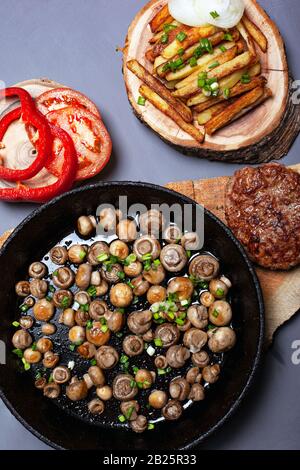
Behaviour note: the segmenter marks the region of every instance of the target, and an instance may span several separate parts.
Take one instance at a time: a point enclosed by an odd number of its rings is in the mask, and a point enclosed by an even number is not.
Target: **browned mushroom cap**
[[[165,278],[166,274],[164,269],[162,265],[157,265],[153,263],[152,262],[151,268],[143,271],[143,276],[150,284],[155,285],[162,283]]]
[[[162,414],[165,419],[168,420],[176,420],[180,418],[182,414],[183,410],[182,406],[180,402],[176,400],[170,400],[165,406],[162,410]]]
[[[111,335],[110,331],[107,327],[107,325],[103,325],[101,324],[103,323],[94,321],[92,327],[86,329],[86,337],[89,342],[97,346],[101,346],[107,344],[110,339],[110,335]]]
[[[59,361],[59,355],[55,353],[52,352],[54,351],[47,351],[44,355],[43,362],[43,366],[50,369],[55,367]]]
[[[50,256],[51,261],[55,264],[59,265],[63,265],[67,262],[68,258],[68,253],[66,248],[61,246],[56,246],[51,249],[49,254]]]
[[[47,275],[48,271],[47,267],[44,263],[40,262],[33,262],[29,267],[29,268],[28,272],[30,277],[37,279],[41,279]]]
[[[193,326],[200,329],[204,329],[208,324],[208,312],[206,308],[202,305],[193,305],[188,308],[187,312],[187,316]]]
[[[214,365],[204,367],[202,373],[204,381],[205,381],[212,384],[213,383],[215,383],[219,378],[220,371],[220,367],[218,364],[214,364]]]
[[[118,400],[123,401],[127,401],[132,399],[137,395],[138,391],[134,378],[129,374],[118,374],[115,378],[113,382],[113,396]]]
[[[47,381],[45,377],[41,377],[37,379],[34,384],[37,389],[42,390],[43,390],[47,383]]]
[[[178,368],[183,367],[185,363],[190,357],[190,353],[188,349],[183,346],[179,345],[174,345],[169,348],[166,354],[166,358],[169,365],[174,368]]]
[[[117,222],[122,216],[122,214],[120,210],[114,210],[116,209],[110,207],[106,207],[101,210],[99,214],[99,223],[105,232],[115,230],[117,223]]]
[[[73,301],[73,295],[71,291],[69,290],[61,289],[63,290],[57,290],[53,295],[53,299],[52,299],[55,306],[59,308],[69,308]],[[39,303],[37,302],[36,306]]]
[[[82,326],[86,326],[88,321],[89,321],[90,317],[88,312],[80,309],[76,311],[75,316],[75,321],[77,325]]]
[[[143,233],[152,235],[157,236],[162,229],[164,228],[165,222],[162,212],[159,211],[155,209],[152,209],[140,215],[139,222],[140,228]]]
[[[148,422],[147,418],[143,415],[138,415],[136,419],[130,422],[131,429],[136,433],[142,433],[146,431],[148,427]]]
[[[72,401],[78,401],[86,398],[86,397],[88,393],[88,389],[86,384],[84,380],[78,380],[71,383],[66,387],[66,394],[68,398]]]
[[[236,342],[236,335],[233,329],[228,327],[222,327],[216,329],[212,331],[212,334],[209,340],[208,345],[211,351],[215,353],[225,352],[233,348]]]
[[[69,381],[71,377],[71,373],[67,366],[58,366],[53,370],[52,375],[54,382],[58,383],[59,384],[63,384]]]
[[[183,340],[184,345],[193,353],[199,352],[204,346],[207,342],[208,338],[207,333],[203,331],[196,328],[190,328],[192,329],[187,330],[184,335]]]
[[[46,281],[44,280],[37,279],[33,279],[30,283],[30,291],[33,296],[39,299],[41,299],[45,297],[47,293],[48,289],[48,285]]]
[[[186,277],[176,277],[170,281],[167,288],[167,294],[176,294],[177,298],[179,301],[186,300],[190,299],[193,293],[194,289],[193,282],[192,284],[191,280]]]
[[[91,285],[97,287],[101,285],[101,275],[99,271],[93,271],[91,275]]]
[[[36,303],[33,308],[33,313],[35,318],[39,321],[48,321],[53,317],[54,313],[54,305],[50,302],[44,298],[36,302]]]
[[[89,294],[85,291],[82,290],[75,293],[74,300],[80,305],[85,305],[90,304],[91,300]]]
[[[145,295],[150,286],[149,282],[144,279],[143,276],[139,276],[133,279],[132,278],[131,284],[133,287],[133,291],[134,295],[139,296]]]
[[[107,325],[110,330],[111,331],[115,333],[120,331],[123,327],[125,323],[125,316],[122,312],[118,311],[110,312],[112,311],[107,311],[105,315],[105,317],[107,321]]]
[[[52,275],[52,279],[55,286],[61,289],[67,289],[73,285],[75,277],[74,273],[70,268],[66,267],[61,267],[54,271]]]
[[[180,333],[176,325],[168,323],[164,323],[164,324],[158,326],[155,331],[155,339],[160,339],[162,343],[162,347],[166,348],[175,344],[179,341]]]
[[[96,352],[96,348],[95,345],[92,344],[87,341],[77,347],[77,352],[83,357],[87,359],[91,359],[95,356]]]
[[[168,364],[166,357],[162,355],[160,355],[156,357],[154,361],[155,366],[159,369],[163,369],[167,368]]]
[[[48,338],[42,337],[44,338],[41,338],[37,341],[36,346],[37,350],[44,354],[48,351],[52,350],[53,349],[53,345],[52,341]]]
[[[144,235],[137,239],[134,243],[133,247],[133,251],[139,261],[145,261],[145,257],[147,257],[147,260],[153,260],[158,258],[161,250],[160,242],[154,237],[149,235]]]
[[[103,317],[108,310],[108,307],[106,302],[105,301],[96,299],[91,302],[89,308],[89,314],[91,318],[97,321],[99,321],[101,317]]]
[[[182,401],[186,400],[190,392],[190,385],[188,381],[184,378],[183,377],[179,377],[174,379],[170,382],[169,388],[169,392],[171,397],[180,401]]]
[[[33,350],[32,348],[28,348],[24,351],[23,356],[24,360],[28,363],[31,364],[35,364],[41,361],[42,357],[41,353],[37,350]]]
[[[120,240],[114,240],[110,245],[109,249],[112,256],[115,256],[121,260],[122,260],[126,259],[129,254],[129,249],[128,245],[124,242]]]
[[[147,292],[147,299],[150,304],[155,304],[153,303],[161,302],[165,301],[165,300],[167,296],[167,292],[165,287],[157,285],[152,285]]]
[[[105,383],[105,377],[103,372],[101,368],[97,366],[91,366],[88,370],[88,374],[94,386],[103,386]]]
[[[27,281],[21,281],[17,283],[15,287],[16,294],[21,297],[25,297],[30,294],[30,283]]]
[[[96,388],[96,393],[99,398],[104,401],[107,401],[111,399],[112,397],[112,389],[110,386],[106,385],[102,386],[100,386]]]
[[[199,299],[202,305],[206,306],[204,307],[209,307],[214,303],[215,299],[213,295],[209,292],[207,291],[200,293],[200,297]]]
[[[190,384],[199,383],[201,382],[202,376],[199,367],[193,367],[189,369],[186,375],[186,379]]]
[[[137,418],[140,407],[140,406],[136,400],[129,400],[131,401],[121,402],[120,407],[120,409],[122,413],[128,421],[136,420]]]
[[[59,394],[60,395],[61,390],[60,385],[54,382],[52,382],[47,384],[43,387],[43,393],[47,398],[54,399],[58,398]]]
[[[78,264],[79,264],[83,263],[86,258],[87,254],[87,247],[83,245],[77,244],[71,246],[68,250],[68,257],[71,263]]]
[[[137,236],[137,232],[136,225],[134,221],[135,220],[124,219],[120,220],[119,224],[117,226],[117,234],[120,240],[124,241],[125,242],[131,242],[135,240]]]
[[[59,323],[63,323],[65,325],[69,327],[73,327],[75,324],[75,312],[73,309],[69,308],[68,308],[64,310],[59,320]]]
[[[86,333],[85,335],[85,330],[83,327],[79,326],[74,326],[69,330],[69,334],[68,335],[69,339],[72,343],[77,344],[82,343],[85,339]]]
[[[31,316],[27,315],[28,316],[22,316],[19,321],[20,324],[22,328],[26,329],[30,329],[33,325],[34,324],[34,320]]]
[[[56,330],[56,326],[53,324],[49,323],[45,323],[44,325],[43,323],[41,330],[43,334],[47,335],[51,335],[55,334]]]
[[[232,310],[230,304],[227,302],[222,300],[218,300],[213,303],[209,308],[209,319],[211,323],[217,326],[224,326],[230,323],[230,322],[232,318]]]
[[[106,254],[108,259],[109,255],[109,247],[106,242],[101,241],[93,243],[89,248],[88,251],[87,261],[92,265],[97,265],[101,263],[102,258],[106,258],[105,257]]]
[[[124,269],[124,271],[126,275],[127,276],[133,278],[131,277],[136,277],[140,275],[141,274],[143,269],[143,264],[139,261],[138,260],[131,262],[127,267],[125,264]]]
[[[200,247],[200,240],[199,235],[195,232],[187,232],[189,233],[185,233],[181,240],[181,244],[184,248],[186,250],[198,250]]]
[[[146,369],[139,369],[135,374],[135,380],[139,388],[143,389],[147,389],[151,387],[153,382],[155,378],[153,373],[152,373]]]
[[[103,279],[101,279],[100,285],[96,286],[96,295],[98,296],[105,295],[108,291],[109,287],[107,281],[106,281]]]
[[[12,340],[13,346],[17,349],[21,349],[23,350],[27,348],[31,345],[33,341],[31,336],[28,331],[21,329],[14,333]]]
[[[112,287],[110,291],[110,300],[111,302],[114,306],[123,308],[129,306],[133,299],[133,294],[132,290],[127,284],[123,283],[119,283],[112,286]]]
[[[219,269],[219,263],[217,259],[210,255],[197,255],[191,262],[189,268],[189,274],[195,278],[201,280],[208,281],[212,279],[218,275]]]
[[[87,289],[89,286],[91,281],[92,267],[90,264],[86,263],[79,265],[75,278],[75,282],[79,289]]]
[[[175,244],[169,244],[164,246],[161,252],[160,256],[160,260],[165,269],[170,272],[178,272],[182,270],[186,265],[188,260],[186,252],[182,246]]]
[[[78,217],[77,224],[77,229],[80,235],[84,237],[86,237],[92,234],[96,226],[96,221],[95,217],[91,216],[83,216],[85,215]]]
[[[91,414],[95,415],[99,415],[103,413],[105,408],[104,402],[98,398],[95,398],[88,403],[88,409]]]
[[[227,294],[229,289],[227,285],[222,280],[218,279],[214,279],[210,281],[209,286],[209,290],[215,298],[220,299],[224,298]]]
[[[112,284],[115,283],[119,282],[121,274],[119,274],[123,272],[122,266],[117,263],[110,266],[109,269],[104,265],[101,269],[101,275],[103,279]]]
[[[197,383],[194,383],[191,388],[190,394],[189,394],[188,398],[193,401],[201,401],[205,399],[205,392],[204,388],[201,384]]]
[[[131,357],[136,356],[140,354],[144,351],[144,341],[139,337],[134,335],[130,335],[126,337],[125,337],[123,341],[123,349],[126,354]]]
[[[182,324],[177,324],[178,329],[182,332],[186,332],[188,330],[192,327],[192,325],[189,319],[187,318],[186,317],[183,321],[185,322]]]
[[[98,366],[103,369],[111,369],[116,366],[119,360],[119,355],[115,348],[111,346],[101,346],[97,351],[95,356]]]
[[[139,311],[133,312],[128,316],[127,321],[128,328],[135,334],[137,334],[141,335],[145,333],[151,328],[152,320],[152,315],[151,311],[147,310],[143,310],[145,311]]]
[[[192,357],[192,361],[195,366],[202,368],[206,367],[209,364],[210,360],[208,353],[205,351],[200,351],[198,352],[193,354]]]
[[[163,234],[163,238],[166,242],[171,243],[178,243],[181,239],[182,235],[182,231],[181,230],[178,226],[174,224],[175,225],[171,225],[166,228]]]
[[[160,409],[163,408],[166,404],[168,400],[168,396],[167,396],[166,392],[159,390],[155,390],[150,393],[148,400],[150,406],[156,409]]]

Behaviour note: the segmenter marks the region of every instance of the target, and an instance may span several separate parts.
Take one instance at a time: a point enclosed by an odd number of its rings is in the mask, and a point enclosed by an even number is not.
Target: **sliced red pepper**
[[[68,133],[56,126],[50,124],[50,126],[53,137],[57,138],[61,141],[64,148],[64,162],[63,162],[61,174],[57,181],[49,186],[36,188],[30,188],[23,184],[19,184],[14,188],[8,188],[0,189],[0,200],[15,201],[21,201],[23,200],[35,202],[45,202],[62,193],[69,190],[71,188],[75,178],[77,170],[77,157],[75,148],[72,140]]]
[[[11,169],[0,165],[0,178],[10,181],[21,181],[30,179],[45,167],[47,161],[51,155],[53,139],[48,121],[45,118],[35,107],[34,102],[28,92],[20,88],[9,88],[0,91],[0,98],[4,96],[19,96],[21,103],[21,107],[15,109],[3,117],[0,122],[0,141],[2,140],[9,126],[13,121],[18,119],[22,116],[24,124],[30,124],[39,131],[39,140],[37,146],[37,156],[32,164],[27,169]]]

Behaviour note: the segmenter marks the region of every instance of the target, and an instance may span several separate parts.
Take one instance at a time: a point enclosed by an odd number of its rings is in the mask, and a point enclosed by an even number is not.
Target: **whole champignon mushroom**
[[[113,305],[117,307],[123,308],[129,306],[133,299],[133,294],[132,290],[127,284],[123,283],[119,283],[112,286],[112,287],[110,291],[110,300]]]
[[[52,278],[54,285],[60,289],[67,289],[73,285],[74,284],[75,276],[74,272],[69,268],[67,267],[61,267],[52,273]]]
[[[217,259],[210,255],[199,255],[192,259],[189,268],[189,274],[195,278],[195,279],[205,281],[209,281],[217,276],[219,272],[220,265]]]
[[[69,368],[65,366],[58,366],[53,370],[52,375],[54,382],[55,382],[59,384],[63,384],[69,381],[71,377],[71,373]]]
[[[85,305],[89,305],[91,301],[91,299],[89,295],[86,291],[82,290],[76,292],[74,298],[75,302],[76,302],[81,306]]]
[[[148,331],[151,327],[152,321],[152,314],[150,310],[146,310],[142,311],[139,311],[133,312],[129,315],[127,319],[127,323],[129,330],[135,334],[142,335]]]
[[[23,356],[24,360],[28,363],[31,364],[35,364],[40,362],[42,358],[41,352],[37,350],[33,350],[32,348],[28,348],[24,350]]]
[[[99,223],[105,232],[106,231],[112,231],[116,229],[117,222],[122,216],[122,215],[121,211],[117,209],[117,210],[111,207],[106,207],[101,210],[99,214]]]
[[[173,225],[168,226],[165,230],[163,234],[163,238],[167,243],[171,243],[173,244],[178,243],[181,239],[182,235],[182,231],[181,230],[177,225],[173,224]]]
[[[68,252],[66,248],[62,246],[54,246],[50,251],[49,255],[52,262],[57,265],[63,265],[67,262],[68,258]]]
[[[157,285],[152,285],[147,292],[147,299],[150,304],[158,303],[165,301],[167,296],[167,292],[165,287]]]
[[[205,367],[209,364],[210,360],[210,358],[207,352],[205,351],[200,351],[198,352],[193,354],[192,357],[192,361],[194,365],[200,368],[204,368]]]
[[[98,398],[95,398],[88,403],[88,409],[91,414],[96,415],[100,415],[104,412],[105,406],[103,402],[103,401]]]
[[[84,380],[77,380],[72,383],[69,384],[66,388],[66,394],[68,398],[72,401],[79,401],[85,399],[88,393],[88,389],[86,384]]]
[[[189,307],[187,311],[187,317],[190,321],[193,326],[200,329],[204,329],[208,324],[208,312],[206,308],[202,305],[200,305],[194,304]]]
[[[36,346],[37,350],[43,354],[44,354],[48,351],[52,350],[53,349],[53,345],[52,341],[48,338],[42,337],[44,338],[41,338],[37,341]]]
[[[44,263],[37,261],[39,262],[33,262],[29,267],[28,272],[30,277],[37,279],[41,279],[47,275],[48,271],[47,267]]]
[[[193,401],[201,401],[205,399],[205,392],[204,388],[201,384],[197,383],[194,383],[191,388],[190,394],[189,394],[188,398]]]
[[[199,367],[193,367],[189,369],[186,375],[186,379],[190,384],[199,383],[201,382],[202,376]]]
[[[59,320],[60,323],[62,323],[70,328],[74,326],[75,324],[75,312],[73,309],[69,308],[68,308],[64,310]]]
[[[229,324],[232,318],[232,310],[230,304],[227,302],[222,300],[218,300],[213,303],[209,308],[209,319],[211,323],[217,326],[224,326]]]
[[[88,370],[88,374],[94,386],[99,387],[104,386],[106,379],[105,381],[105,376],[101,368],[97,366],[91,366]]]
[[[191,280],[186,277],[174,277],[169,283],[167,289],[167,294],[176,294],[178,301],[189,300],[192,296],[194,289],[193,282],[192,284]]]
[[[188,381],[184,378],[183,377],[179,377],[174,379],[170,382],[169,389],[170,396],[174,399],[181,401],[182,401],[186,400],[190,392],[190,385]]]
[[[182,332],[186,332],[188,330],[192,327],[192,325],[189,319],[187,318],[186,318],[182,320],[183,322],[184,323],[177,324],[178,330]]]
[[[183,408],[181,404],[178,400],[170,400],[165,406],[162,410],[162,414],[163,416],[166,420],[170,420],[172,421],[177,420],[181,417],[183,410]]]
[[[124,271],[127,277],[133,278],[139,276],[142,272],[143,268],[143,264],[139,261],[137,260],[132,262],[128,265],[125,265],[124,267]]]
[[[209,383],[212,384],[216,382],[219,378],[220,371],[220,367],[218,364],[214,364],[214,365],[204,367],[202,373],[204,381]]]
[[[43,388],[43,392],[44,396],[51,399],[55,399],[59,397],[61,390],[60,385],[54,382],[53,382],[46,384]]]
[[[155,390],[151,392],[148,399],[149,405],[155,409],[162,409],[166,404],[168,400],[168,396],[167,396],[166,392],[165,392],[161,390]]]
[[[199,299],[201,304],[208,308],[209,307],[214,303],[215,299],[213,295],[209,292],[207,291],[200,293],[200,297]]]
[[[126,243],[131,242],[135,240],[137,236],[137,232],[136,225],[134,220],[124,219],[122,221],[121,219],[117,226],[117,234],[120,240],[126,242]]]
[[[102,325],[102,324],[103,323],[94,321],[92,327],[86,329],[86,337],[88,341],[96,346],[101,346],[107,344],[109,340],[111,335],[109,330],[106,325]]]
[[[101,269],[101,275],[102,279],[103,279],[109,283],[112,284],[119,282],[120,278],[120,273],[124,273],[121,265],[117,263],[115,263],[109,267],[109,270],[104,264]]]
[[[150,268],[151,269],[145,269],[143,272],[143,276],[145,280],[147,280],[150,284],[154,285],[158,285],[162,283],[166,276],[165,270],[164,269],[162,265],[157,265],[153,262]]]
[[[147,294],[146,293],[150,287],[150,286],[149,282],[144,279],[141,275],[137,277],[133,279],[132,278],[131,284],[133,287],[133,294],[137,296],[141,296],[145,294]]]
[[[51,335],[55,334],[56,330],[57,330],[55,325],[50,323],[45,323],[44,325],[43,323],[41,330],[43,334],[47,335]]]
[[[169,365],[170,366],[174,368],[180,368],[184,366],[186,361],[190,358],[190,353],[188,349],[183,346],[179,345],[172,345],[168,350],[166,354],[166,358]]]
[[[151,387],[153,382],[153,376],[150,371],[149,371],[146,369],[139,369],[135,374],[135,380],[139,388],[143,389],[147,389]]]
[[[109,401],[112,397],[113,396],[111,387],[107,385],[103,385],[105,386],[97,387],[96,389],[96,393],[99,398],[104,401]]]
[[[17,349],[25,350],[25,349],[30,347],[33,341],[31,336],[28,331],[21,329],[15,332],[12,339],[13,346]]]
[[[25,329],[29,329],[33,326],[34,322],[34,320],[32,316],[26,315],[27,316],[22,316],[19,321],[21,327]]]
[[[228,288],[228,287],[224,282],[219,279],[214,279],[210,281],[209,286],[209,290],[216,299],[220,299],[224,298],[227,294],[229,289]]]
[[[31,295],[32,295],[37,298],[40,299],[44,298],[46,296],[48,289],[48,285],[46,281],[45,280],[37,279],[33,279],[30,283],[30,289]]]
[[[88,251],[87,260],[90,264],[94,266],[98,265],[103,261],[109,258],[109,247],[107,243],[102,241],[101,241],[93,243],[89,248]]]
[[[84,341],[86,336],[84,327],[78,326],[73,326],[69,331],[68,337],[69,337],[70,342],[74,343],[75,344],[80,344]]]
[[[188,260],[186,252],[182,246],[175,244],[169,244],[164,246],[161,252],[160,256],[160,260],[163,266],[167,271],[172,272],[178,272],[182,270],[186,265]]]
[[[167,368],[168,364],[166,357],[162,355],[160,355],[156,357],[154,361],[155,366],[159,369],[163,369]]]
[[[55,306],[59,308],[65,308],[63,309],[69,308],[73,301],[73,295],[71,291],[65,289],[61,289],[56,291],[53,295],[53,299],[52,299]]]
[[[75,282],[78,288],[83,290],[88,288],[90,284],[91,280],[92,271],[92,267],[89,263],[84,263],[79,266],[75,277]]]
[[[133,248],[133,252],[136,256],[139,261],[147,261],[154,260],[158,258],[161,250],[160,242],[154,237],[149,235],[143,235],[134,242]]]
[[[140,228],[143,233],[148,234],[155,236],[157,236],[161,230],[163,230],[165,223],[165,221],[162,212],[159,211],[155,209],[152,209],[140,215],[139,222]]]
[[[108,291],[109,287],[107,281],[106,281],[103,279],[102,278],[100,284],[96,286],[96,295],[99,296],[105,295]],[[94,283],[93,285],[95,285]]]
[[[181,240],[181,244],[184,248],[186,250],[194,251],[199,249],[200,247],[200,240],[199,235],[195,232],[189,232],[185,233]]]
[[[35,299],[32,297],[31,296],[27,297],[24,301],[24,303],[28,308],[32,308],[35,304]]]
[[[77,223],[77,229],[80,235],[84,237],[87,237],[91,235],[94,231],[96,227],[96,220],[94,216],[89,216],[83,215],[78,218]]]
[[[91,275],[91,285],[94,285],[92,286],[97,287],[101,285],[101,275],[99,271],[93,271]]]
[[[37,301],[33,308],[33,313],[36,320],[41,321],[48,321],[53,317],[54,313],[54,305],[46,299],[44,298],[42,299]]]
[[[96,352],[96,348],[95,345],[92,344],[87,341],[85,341],[85,342],[78,346],[77,351],[80,355],[86,359],[91,359],[95,356]]]
[[[122,413],[128,421],[136,420],[139,412],[140,406],[136,400],[128,400],[130,401],[121,402],[120,407],[120,409]]]
[[[105,369],[105,370],[114,368],[117,364],[119,360],[119,355],[116,349],[111,346],[101,346],[97,351],[95,357],[98,365],[101,369]]]
[[[108,311],[105,315],[105,316],[109,330],[115,333],[121,331],[124,325],[125,321],[125,316],[122,312],[118,311]]]
[[[59,355],[55,353],[52,352],[54,351],[47,351],[44,355],[43,361],[43,365],[45,368],[49,368],[51,369],[55,367],[59,361]]]
[[[154,333],[152,329],[149,329],[147,332],[142,335],[142,339],[146,342],[150,342],[154,340]]]
[[[128,374],[118,374],[115,378],[113,382],[113,395],[115,399],[122,401],[126,401],[131,400],[137,395],[138,391],[135,381],[132,375]]]
[[[30,293],[30,283],[27,281],[21,281],[17,283],[15,287],[16,294],[21,297],[27,297]]]
[[[220,327],[213,331],[208,343],[210,350],[215,353],[226,352],[233,348],[236,342],[236,335],[233,329],[229,327]]]
[[[90,317],[94,320],[99,321],[101,317],[103,317],[108,311],[108,307],[106,302],[105,301],[96,299],[91,302],[89,306],[89,313]]]
[[[144,351],[144,341],[139,336],[133,335],[129,335],[124,338],[123,343],[123,349],[126,354],[131,357],[139,355]]]
[[[180,333],[176,325],[168,323],[165,323],[158,326],[157,327],[155,331],[155,339],[160,340],[161,340],[162,344],[162,347],[167,348],[175,344],[179,341]]]
[[[71,263],[78,264],[79,264],[83,263],[87,255],[87,247],[84,245],[76,244],[71,246],[68,250],[68,257]]]
[[[136,419],[131,421],[130,422],[131,429],[136,433],[142,433],[146,431],[148,427],[148,422],[147,418],[143,415],[138,415]]]
[[[47,383],[47,381],[45,377],[41,377],[37,379],[36,379],[34,384],[37,389],[42,390],[43,390]]]
[[[127,244],[123,241],[119,240],[114,240],[110,245],[109,249],[111,255],[116,257],[120,259],[121,260],[125,260],[129,254],[129,248]]]
[[[184,335],[183,340],[184,345],[193,353],[197,353],[198,352],[204,347],[208,340],[207,333],[203,331],[196,328],[190,328],[192,329],[187,330]]]
[[[75,321],[77,325],[85,327],[87,324],[90,318],[89,314],[87,311],[80,309],[76,311],[75,316]]]

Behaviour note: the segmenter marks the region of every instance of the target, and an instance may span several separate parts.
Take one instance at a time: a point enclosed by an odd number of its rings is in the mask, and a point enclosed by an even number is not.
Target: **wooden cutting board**
[[[256,266],[256,271],[262,287],[265,305],[266,325],[266,341],[267,345],[271,345],[275,331],[292,317],[300,308],[300,267],[294,269],[290,271],[271,271]],[[182,181],[167,183],[167,187],[185,195],[189,197],[205,207],[226,223],[224,210],[225,196],[225,189],[230,177],[218,177],[218,178]],[[300,163],[290,168],[292,168],[300,173]]]

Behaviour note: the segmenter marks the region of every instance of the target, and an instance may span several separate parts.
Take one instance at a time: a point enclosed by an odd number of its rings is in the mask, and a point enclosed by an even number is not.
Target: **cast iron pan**
[[[15,281],[23,278],[30,263],[43,257],[47,251],[65,236],[73,231],[78,216],[95,212],[100,203],[116,204],[120,195],[126,195],[130,205],[141,202],[147,206],[154,204],[192,204],[195,212],[198,207],[195,202],[172,191],[151,184],[126,182],[108,182],[78,188],[62,196],[39,208],[20,224],[5,244],[0,252],[0,267],[2,279],[0,287],[1,322],[0,337],[7,345],[7,365],[1,366],[0,381],[1,397],[15,417],[29,430],[40,439],[56,449],[136,450],[163,450],[186,449],[193,447],[221,426],[237,408],[252,382],[260,361],[264,329],[264,310],[260,287],[253,268],[241,246],[228,228],[209,212],[205,210],[205,240],[204,249],[221,258],[222,270],[233,281],[232,302],[238,339],[237,345],[229,354],[224,367],[220,381],[212,387],[204,401],[189,408],[178,422],[162,423],[153,431],[138,435],[115,426],[94,426],[63,411],[34,388],[31,376],[22,372],[14,355],[10,353],[13,330],[11,324],[16,316],[16,297],[14,291]]]

